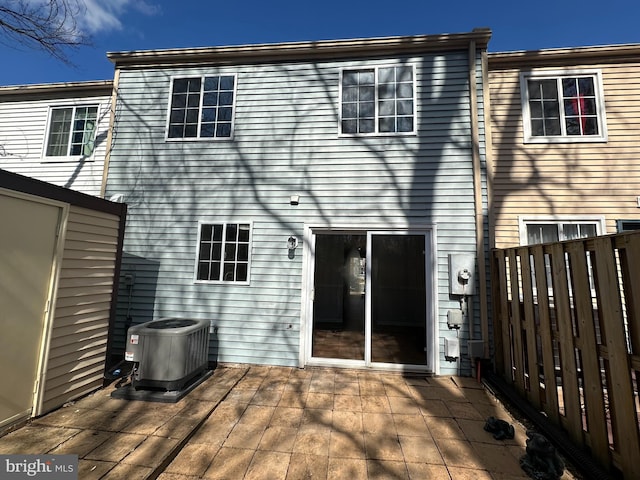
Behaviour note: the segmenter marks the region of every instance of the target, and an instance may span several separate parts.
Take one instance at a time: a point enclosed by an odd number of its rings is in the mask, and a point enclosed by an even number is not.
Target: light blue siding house
[[[115,109],[108,158],[107,198],[123,198],[128,210],[114,350],[123,354],[127,326],[167,317],[209,318],[211,327],[210,361],[295,366],[322,365],[427,372],[437,374],[470,374],[474,357],[483,357],[488,337],[485,254],[487,193],[484,137],[484,66],[490,30],[480,28],[469,33],[222,47],[108,53],[115,66]]]

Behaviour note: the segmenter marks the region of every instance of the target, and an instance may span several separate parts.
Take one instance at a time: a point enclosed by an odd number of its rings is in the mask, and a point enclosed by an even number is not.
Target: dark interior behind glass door
[[[372,235],[372,262],[371,269],[372,295],[371,358],[372,362],[426,365],[426,286],[425,263],[425,235]]]
[[[364,307],[365,291],[365,278],[366,236],[347,234],[318,234],[316,237],[313,316],[312,357],[364,360],[365,333],[364,329],[365,311]]]

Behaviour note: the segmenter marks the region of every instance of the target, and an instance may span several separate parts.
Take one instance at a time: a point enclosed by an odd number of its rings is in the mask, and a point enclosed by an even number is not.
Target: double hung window
[[[359,69],[346,69],[342,71],[341,82],[341,110],[340,133],[346,135],[377,134],[403,134],[415,132],[415,90],[414,85],[415,73],[412,65],[399,65]]]
[[[247,223],[200,223],[196,272],[196,281],[215,282],[249,282],[251,225]]]
[[[570,142],[606,141],[606,130],[603,97],[599,72],[568,72],[564,73],[544,72],[521,74],[521,86],[523,94],[523,105],[525,142]]]
[[[75,157],[80,156],[87,157],[92,154],[94,148],[98,108],[95,104],[87,106],[58,107],[50,109],[49,125],[45,153],[45,157]]]
[[[212,76],[181,78],[174,78],[172,85],[168,124],[168,138],[173,139],[201,138],[206,139],[227,139],[232,137],[233,129],[236,77],[232,75],[218,75]]]

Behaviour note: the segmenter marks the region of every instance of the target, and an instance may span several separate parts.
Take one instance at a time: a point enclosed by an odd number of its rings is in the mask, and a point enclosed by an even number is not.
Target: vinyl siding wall
[[[118,216],[76,206],[70,206],[66,227],[64,248],[56,294],[55,312],[51,334],[45,379],[42,410],[40,414],[45,413],[102,386],[109,329],[109,320],[118,242],[120,220]]]
[[[0,168],[92,195],[99,195],[101,186],[106,148],[106,140],[109,124],[110,110],[110,95],[95,97],[78,97],[14,101],[0,100]],[[44,155],[50,107],[61,107],[88,104],[99,104],[95,149],[90,157],[81,159],[61,157],[53,161],[49,158],[44,160]]]
[[[298,365],[300,339],[304,249],[309,247],[301,242],[291,259],[285,244],[291,234],[302,240],[305,225],[379,228],[437,225],[437,295],[440,335],[437,342],[441,353],[445,336],[456,336],[446,328],[446,310],[460,305],[448,295],[448,253],[475,253],[475,237],[467,51],[421,57],[215,67],[121,70],[112,149],[106,195],[124,194],[128,211],[121,281],[127,273],[136,276],[131,289],[121,283],[116,330],[116,350],[123,351],[126,326],[168,316],[209,318],[218,331],[212,336],[211,357],[217,361]],[[418,135],[349,138],[338,136],[340,68],[366,67],[407,62],[416,66]],[[172,75],[237,74],[235,137],[229,141],[165,141],[167,110]],[[193,283],[198,222],[253,222],[250,285]],[[445,362],[440,352],[442,373],[458,372],[458,364]],[[288,204],[291,194],[301,195],[298,207]],[[482,84],[479,70],[478,96],[482,106]],[[467,328],[460,332],[461,340],[469,335]]]
[[[568,70],[600,69],[602,73],[608,141],[599,143],[523,144],[522,110],[519,80],[520,69],[490,70],[491,129],[492,133],[494,174],[493,189],[493,213],[495,225],[495,246],[501,248],[520,244],[518,216],[552,215],[560,217],[600,216],[605,218],[607,233],[616,233],[616,219],[640,219],[640,212],[636,199],[640,192],[640,142],[637,135],[640,125],[640,63],[613,63],[605,64],[571,65]],[[558,66],[549,70],[561,70]]]

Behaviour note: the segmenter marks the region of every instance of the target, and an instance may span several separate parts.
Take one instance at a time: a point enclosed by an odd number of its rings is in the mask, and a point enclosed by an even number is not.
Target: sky
[[[491,1],[453,0],[155,0],[80,0],[86,4],[85,13],[77,20],[83,32],[91,38],[92,44],[67,53],[72,63],[66,64],[41,51],[27,49],[3,40],[0,30],[0,86],[45,83],[111,79],[115,70],[105,55],[110,51],[150,50],[185,47],[220,46],[356,38],[469,32],[475,27],[488,27],[493,31],[488,50],[492,52],[580,46],[640,43],[640,0],[611,0],[607,2],[588,0]],[[0,0],[1,6],[16,0]]]

